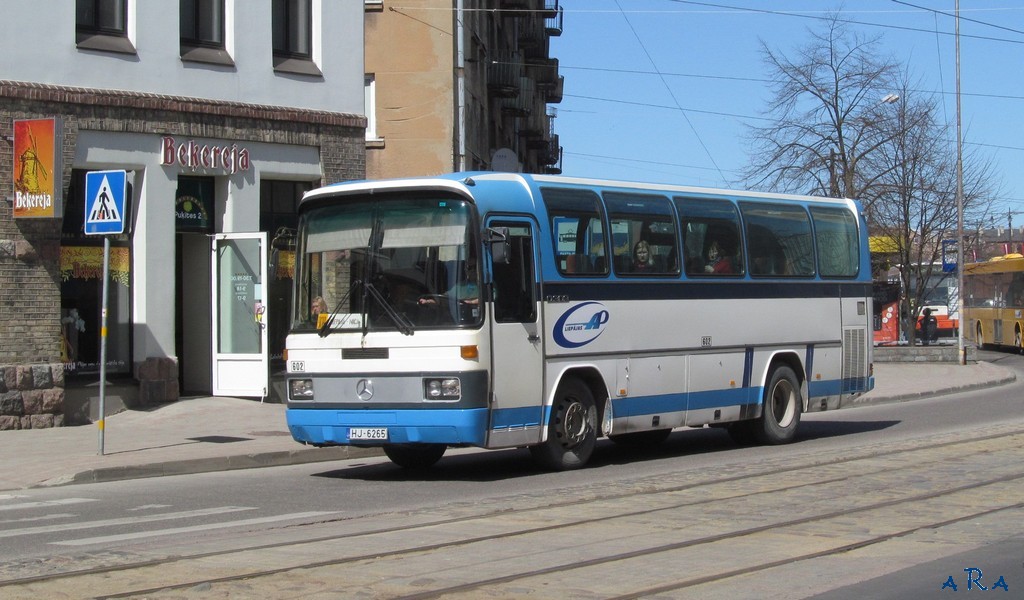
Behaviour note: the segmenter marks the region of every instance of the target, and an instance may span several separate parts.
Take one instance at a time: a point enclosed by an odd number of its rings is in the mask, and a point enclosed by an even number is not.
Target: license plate
[[[375,441],[388,440],[388,428],[351,428],[349,437],[350,441],[354,441],[358,440],[363,441]]]

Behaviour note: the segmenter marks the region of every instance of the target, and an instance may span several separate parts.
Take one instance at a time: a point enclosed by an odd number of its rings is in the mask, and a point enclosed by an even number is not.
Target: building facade
[[[363,4],[322,0],[182,0],[178,2],[143,2],[139,0],[7,3],[9,29],[1,43],[6,55],[0,70],[0,339],[0,429],[46,427],[89,418],[75,394],[94,395],[101,370],[134,403],[170,401],[182,394],[269,395],[268,374],[281,359],[290,303],[290,238],[299,196],[312,186],[365,176],[365,116],[363,102]],[[97,234],[107,224],[120,222],[123,233]],[[104,280],[107,288],[105,336],[102,329]]]
[[[372,178],[415,176],[467,170],[497,170],[539,173],[560,173],[561,149],[555,130],[555,104],[561,102],[564,77],[559,74],[557,59],[550,57],[550,39],[562,32],[563,12],[558,0],[410,0],[397,3],[367,0],[366,15],[367,177]]]

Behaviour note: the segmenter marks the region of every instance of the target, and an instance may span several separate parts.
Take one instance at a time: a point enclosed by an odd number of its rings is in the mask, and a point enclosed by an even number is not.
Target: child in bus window
[[[732,257],[728,256],[724,248],[720,245],[718,240],[714,240],[709,244],[705,265],[705,273],[712,274],[733,274],[735,270]]]

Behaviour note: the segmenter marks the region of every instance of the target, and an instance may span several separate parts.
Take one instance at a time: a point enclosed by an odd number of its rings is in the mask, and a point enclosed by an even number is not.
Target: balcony
[[[553,86],[546,86],[543,91],[546,103],[556,104],[561,103],[563,98],[564,76],[559,76],[557,83]]]
[[[518,38],[519,48],[527,60],[547,58],[550,52],[549,36],[547,33],[542,20],[531,13],[530,17],[522,20]]]
[[[544,58],[528,61],[526,64],[526,74],[537,82],[538,86],[544,89],[558,85],[559,81],[558,62],[558,58]]]
[[[528,77],[520,77],[518,94],[513,97],[503,97],[501,104],[502,110],[507,113],[515,116],[524,117],[529,116],[534,110],[536,102],[536,94],[534,81]]]
[[[542,156],[540,160],[542,164],[546,165],[544,172],[548,174],[561,174],[562,170],[561,166],[562,160],[562,148],[558,143],[558,138],[556,135],[551,141],[546,151]]]
[[[519,132],[520,136],[524,138],[526,147],[531,150],[536,150],[544,148],[548,144],[549,138],[550,124],[549,122],[550,118],[548,114],[536,111],[522,121]]]
[[[508,17],[519,17],[529,13],[535,0],[497,0],[499,16]]]
[[[563,28],[563,9],[559,5],[559,0],[545,0],[545,11],[543,14],[545,18],[545,25],[546,33],[550,36],[557,37],[561,35]]]
[[[497,52],[488,67],[487,74],[487,85],[490,95],[501,98],[514,98],[520,94],[521,80],[523,72],[523,64],[521,55],[517,52],[507,52]]]

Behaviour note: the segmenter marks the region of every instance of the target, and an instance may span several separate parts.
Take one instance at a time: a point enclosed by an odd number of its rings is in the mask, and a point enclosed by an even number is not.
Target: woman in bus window
[[[633,262],[631,266],[631,272],[652,272],[654,269],[651,253],[650,246],[648,242],[644,240],[640,240],[634,245],[633,254]]]

